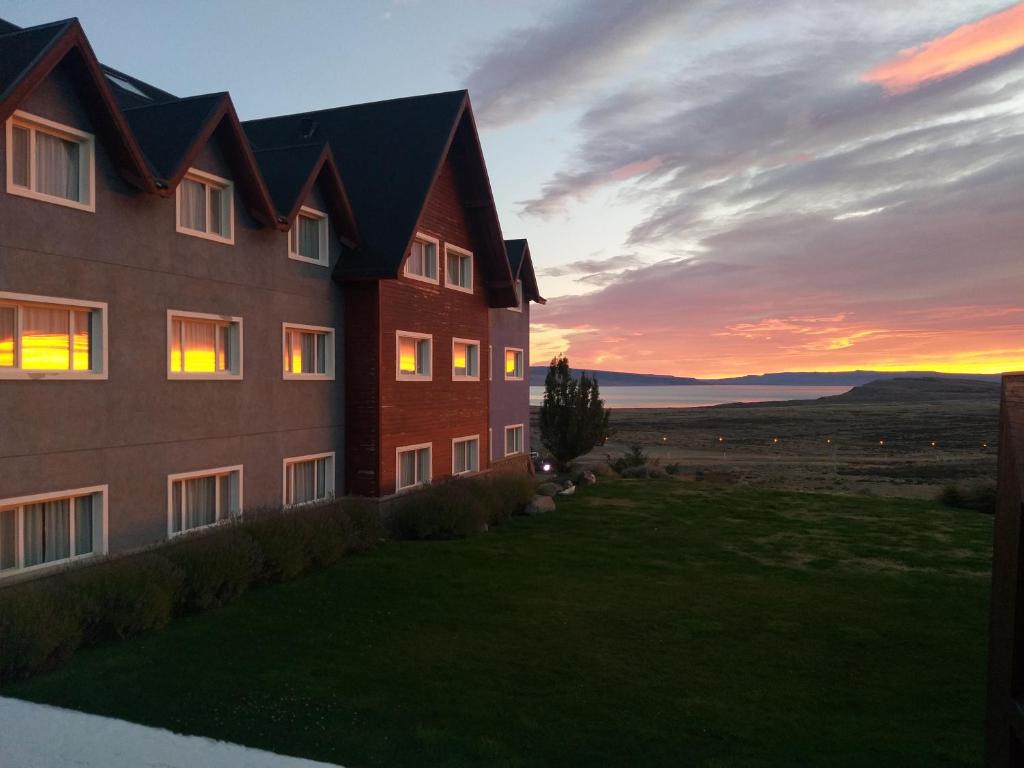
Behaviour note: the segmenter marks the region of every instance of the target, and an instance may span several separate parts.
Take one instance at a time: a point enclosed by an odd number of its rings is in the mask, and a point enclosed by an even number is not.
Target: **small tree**
[[[561,471],[566,471],[574,459],[589,452],[595,446],[603,444],[610,435],[609,416],[601,399],[597,380],[585,372],[581,373],[578,380],[573,378],[568,360],[564,355],[552,360],[545,381],[545,393],[540,412],[541,441],[552,455]]]

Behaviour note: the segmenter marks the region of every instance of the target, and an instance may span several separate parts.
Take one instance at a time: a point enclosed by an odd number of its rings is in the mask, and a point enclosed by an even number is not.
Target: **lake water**
[[[754,385],[670,385],[666,386],[602,386],[600,391],[606,406],[614,408],[680,408],[706,406],[737,402],[757,402],[813,399],[848,392],[852,387],[838,386],[776,386]],[[543,386],[532,386],[530,390],[531,405],[541,405],[544,390]]]

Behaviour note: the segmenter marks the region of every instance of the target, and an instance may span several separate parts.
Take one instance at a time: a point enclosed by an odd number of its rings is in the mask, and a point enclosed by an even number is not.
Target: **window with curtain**
[[[446,250],[446,286],[472,292],[473,283],[472,272],[472,255],[455,250],[450,245]]]
[[[309,261],[325,266],[329,264],[328,243],[328,220],[326,214],[304,207],[297,216],[289,234],[289,255],[293,258]]]
[[[479,342],[464,340],[453,340],[453,352],[452,373],[453,379],[461,379],[479,380]]]
[[[516,426],[506,427],[505,432],[505,456],[521,453],[523,452],[523,432],[524,428],[521,424]]]
[[[285,479],[284,500],[285,506],[290,506],[326,500],[334,496],[334,454],[325,454],[317,456],[305,457],[298,459],[289,459],[285,461]]]
[[[14,299],[12,294],[0,294],[0,377],[17,372],[66,372],[101,373],[97,336],[102,330],[101,307],[70,306]]]
[[[429,379],[431,375],[431,338],[428,336],[398,331],[397,336],[398,366],[397,379]]]
[[[201,473],[171,476],[170,483],[169,516],[169,532],[173,535],[217,524],[238,517],[241,513],[241,467],[232,467]]]
[[[213,316],[171,315],[169,322],[169,372],[177,376],[202,375],[222,377],[236,377],[241,375],[241,320],[226,320]]]
[[[428,445],[397,449],[397,476],[396,489],[400,490],[429,482],[431,478],[431,449]]]
[[[517,380],[523,378],[523,349],[505,348],[505,380]]]
[[[461,474],[475,472],[479,470],[479,438],[473,437],[453,441],[453,460],[452,473],[456,475]]]
[[[65,561],[103,551],[102,535],[103,491],[90,491],[86,493],[73,492],[21,504],[0,501],[0,573]]]
[[[233,237],[233,185],[227,180],[191,169],[178,186],[176,198],[177,202],[178,227],[179,231],[221,241],[231,242]]]
[[[334,331],[330,329],[299,326],[284,326],[284,372],[290,376],[333,377],[333,357]]]
[[[8,162],[11,169],[8,192],[91,209],[92,170],[94,153],[92,135],[64,126],[18,112],[9,124]]]
[[[417,278],[436,283],[438,279],[437,270],[437,243],[418,236],[413,243],[405,267],[405,274]]]

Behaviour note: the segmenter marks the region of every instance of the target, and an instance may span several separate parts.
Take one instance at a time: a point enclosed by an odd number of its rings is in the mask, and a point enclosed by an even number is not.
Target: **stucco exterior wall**
[[[104,381],[0,380],[0,499],[103,484],[109,485],[108,551],[115,554],[154,543],[167,538],[167,475],[232,465],[243,465],[243,507],[281,504],[284,458],[335,450],[336,489],[343,488],[344,393],[343,304],[341,290],[332,282],[328,268],[287,259],[287,234],[261,226],[249,216],[236,187],[233,246],[176,233],[176,201],[132,191],[116,174],[98,138],[94,214],[8,194],[5,181],[0,189],[0,291],[108,303],[108,376]],[[243,379],[227,381],[167,380],[167,311],[171,309],[236,316],[243,318]],[[282,322],[335,327],[335,381],[285,381],[282,370]],[[68,78],[59,69],[19,107],[26,112],[91,131],[89,121]],[[228,178],[233,175],[217,145],[209,145],[194,165]],[[6,179],[6,146],[0,146],[0,180]],[[339,255],[332,238],[332,266]]]
[[[494,373],[490,383],[490,429],[492,436],[492,461],[504,457],[504,427],[520,424],[524,424],[523,437],[524,452],[530,452],[529,385],[529,350],[530,302],[524,302],[521,313],[504,308],[490,310],[491,345],[494,368]],[[524,376],[522,380],[506,380],[504,370],[505,347],[523,348]]]

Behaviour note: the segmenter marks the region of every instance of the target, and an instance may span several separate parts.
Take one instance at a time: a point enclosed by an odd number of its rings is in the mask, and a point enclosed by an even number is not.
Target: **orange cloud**
[[[1024,46],[1024,3],[1020,3],[1008,9],[995,13],[978,21],[961,26],[950,33],[912,48],[901,51],[897,57],[878,66],[862,75],[862,80],[879,84],[890,94],[906,93],[926,82],[954,75],[1013,52]]]

